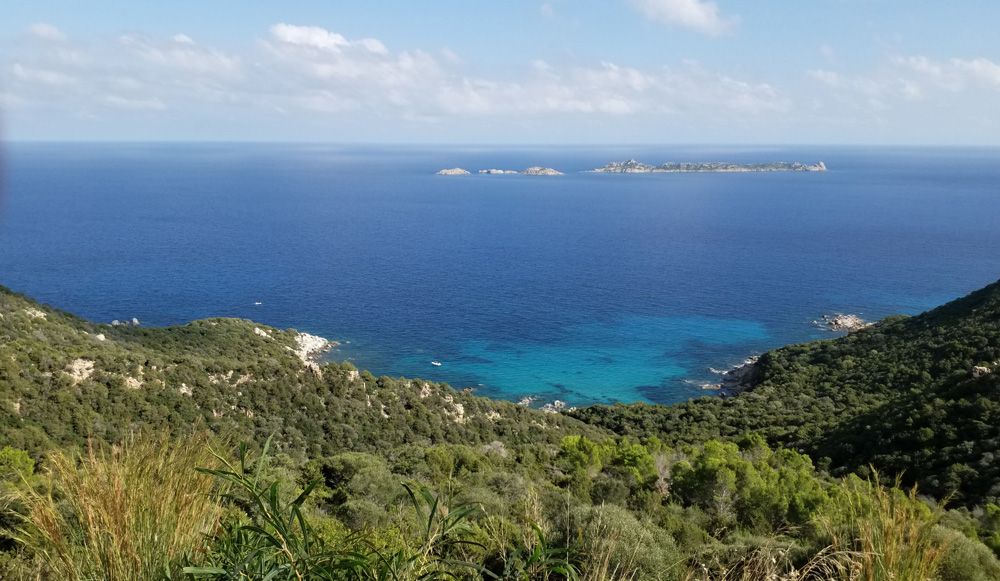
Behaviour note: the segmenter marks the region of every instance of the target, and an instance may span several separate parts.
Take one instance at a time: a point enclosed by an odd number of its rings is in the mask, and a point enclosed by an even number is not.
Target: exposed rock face
[[[757,376],[759,356],[752,356],[743,361],[741,364],[729,370],[722,376],[721,389],[724,394],[735,394],[752,387]]]
[[[718,162],[669,162],[656,166],[650,165],[631,159],[626,161],[612,162],[602,167],[591,171],[598,173],[684,173],[701,172],[724,173],[767,172],[822,172],[827,170],[825,163],[821,161],[814,164],[805,164],[798,162],[779,162],[746,164]]]
[[[71,378],[74,385],[86,380],[94,373],[94,362],[90,360],[82,359],[83,358],[74,360],[70,363],[66,372]]]
[[[974,366],[972,369],[972,377],[977,378],[992,374],[993,370],[989,367],[985,366]]]
[[[455,176],[470,175],[470,172],[464,169],[460,168],[449,168],[438,171],[436,175],[449,176]]]
[[[515,170],[493,169],[481,169],[477,172],[480,174],[501,175],[516,174],[521,173]]]
[[[542,167],[538,166],[534,166],[526,169],[522,172],[523,175],[542,176],[556,176],[563,175],[563,173],[551,168]]]
[[[823,327],[831,331],[840,332],[852,332],[869,327],[873,324],[862,319],[858,315],[835,313],[831,315],[825,315],[819,320],[814,322],[819,326]]]
[[[319,377],[322,377],[322,372],[317,360],[320,356],[337,345],[337,343],[316,335],[300,332],[295,337],[296,345],[296,349],[286,348],[292,351],[300,358],[307,369]]]
[[[711,371],[720,375],[720,383],[707,383],[700,386],[704,390],[718,390],[722,396],[734,395],[752,388],[758,377],[758,367],[759,355],[746,358],[742,363],[724,371],[713,369]]]

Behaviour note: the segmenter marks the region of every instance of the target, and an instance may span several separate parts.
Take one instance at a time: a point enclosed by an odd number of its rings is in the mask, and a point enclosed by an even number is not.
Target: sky
[[[342,1],[146,0],[4,0],[0,31],[0,131],[7,140],[112,140],[311,141],[361,143],[590,144],[646,143],[1000,145],[1000,1],[964,0],[949,3],[906,0],[470,0],[346,2]]]

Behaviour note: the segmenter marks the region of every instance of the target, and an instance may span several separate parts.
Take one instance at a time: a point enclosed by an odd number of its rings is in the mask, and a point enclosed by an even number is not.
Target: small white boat
[[[439,367],[442,366],[442,363],[438,361],[430,361],[431,365]]]
[[[262,305],[262,302],[260,301],[255,301],[254,304],[255,305],[257,306]]]

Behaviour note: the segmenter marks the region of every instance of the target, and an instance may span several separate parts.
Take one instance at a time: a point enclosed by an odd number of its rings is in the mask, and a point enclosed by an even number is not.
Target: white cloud
[[[75,83],[77,79],[70,75],[61,72],[39,68],[28,67],[18,63],[14,63],[11,70],[13,77],[17,80],[51,86],[63,86]]]
[[[40,39],[53,42],[62,42],[66,41],[66,35],[58,28],[48,23],[40,22],[31,25],[28,29],[30,33]]]
[[[815,69],[813,70],[807,71],[807,75],[811,78],[821,83],[830,87],[838,87],[842,86],[844,82],[841,76],[837,73],[832,71],[820,69]]]
[[[242,53],[225,52],[197,42],[182,33],[158,39],[133,34],[119,37],[116,43],[65,44],[25,54],[25,58],[9,64],[18,94],[51,108],[61,106],[75,115],[98,112],[103,120],[115,109],[145,112],[171,111],[172,116],[218,104],[234,115],[239,108],[269,115],[295,116],[320,113],[330,119],[357,119],[364,116],[380,122],[434,123],[447,119],[517,121],[563,116],[701,120],[716,125],[788,111],[790,100],[771,85],[713,72],[695,62],[683,62],[673,67],[639,68],[611,62],[566,66],[535,60],[502,74],[468,74],[469,65],[448,49],[391,51],[381,40],[369,37],[354,39],[320,27],[278,23],[268,29],[266,36]],[[70,62],[58,55],[65,50],[77,51],[81,57]],[[43,89],[59,86],[59,91]]]
[[[963,91],[973,87],[983,87],[1000,89],[1000,65],[988,59],[982,57],[970,59],[953,58],[941,61],[919,56],[897,57],[892,60],[893,65],[915,76],[915,82],[923,82],[950,91]]]
[[[685,27],[709,35],[719,35],[733,28],[736,23],[735,18],[724,17],[720,13],[719,7],[715,2],[708,0],[632,0],[632,4],[648,19],[669,25]]]
[[[445,57],[443,62],[421,50],[392,53],[374,39],[353,40],[319,27],[275,25],[264,44],[275,61],[271,64],[282,72],[273,76],[284,80],[290,93],[299,93],[274,106],[286,110],[295,106],[334,112],[364,107],[381,116],[393,113],[407,119],[438,119],[447,115],[482,116],[536,115],[541,114],[659,115],[677,111],[694,112],[711,110],[711,116],[759,114],[788,108],[788,101],[769,85],[747,82],[708,72],[695,63],[687,63],[677,70],[644,71],[611,63],[559,70],[542,60],[531,61],[527,75],[513,81],[467,76],[454,69],[458,59]]]
[[[157,43],[135,35],[125,35],[119,38],[119,42],[150,63],[206,77],[238,78],[242,72],[242,66],[239,58],[213,48],[199,46],[186,35],[175,35],[170,43]],[[183,37],[179,41],[178,36]]]
[[[867,122],[889,127],[891,118],[909,128],[920,126],[930,112],[944,108],[954,111],[954,115],[973,111],[998,113],[996,92],[1000,89],[1000,65],[986,58],[963,58],[935,59],[920,55],[892,57],[868,71],[852,74],[824,69],[814,69],[806,72],[806,76],[823,87],[824,94],[816,107],[831,119],[855,117],[860,125]]]
[[[302,26],[279,23],[272,26],[270,31],[273,38],[280,42],[293,45],[337,52],[342,48],[351,44],[341,35],[316,26]]]
[[[157,97],[138,98],[127,97],[115,94],[108,94],[103,97],[103,103],[110,106],[122,109],[135,110],[156,111],[160,111],[167,108],[164,102]]]
[[[986,58],[977,58],[969,60],[957,59],[953,59],[949,62],[959,73],[963,73],[972,79],[993,87],[1000,89],[1000,65]]]

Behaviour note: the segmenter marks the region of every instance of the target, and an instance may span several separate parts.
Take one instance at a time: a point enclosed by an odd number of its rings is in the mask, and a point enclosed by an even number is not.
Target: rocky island
[[[524,175],[541,176],[554,176],[565,175],[559,171],[552,168],[543,167],[537,166],[527,168],[522,172],[520,172]]]
[[[720,162],[669,162],[656,166],[630,159],[626,161],[612,162],[602,167],[590,171],[597,173],[736,173],[759,172],[822,172],[827,170],[825,163],[821,161],[814,164],[805,164],[798,162],[778,162],[745,164]]]
[[[505,169],[498,169],[494,168],[477,170],[479,174],[490,175],[518,175],[541,176],[558,176],[565,175],[561,172],[552,168],[537,166],[533,166],[521,171]],[[469,175],[470,172],[461,168],[451,168],[449,169],[443,169],[437,172],[437,175],[451,176],[462,175]]]

